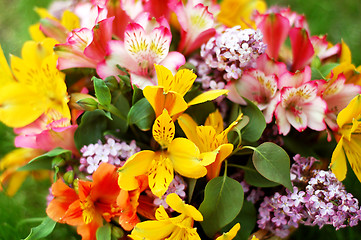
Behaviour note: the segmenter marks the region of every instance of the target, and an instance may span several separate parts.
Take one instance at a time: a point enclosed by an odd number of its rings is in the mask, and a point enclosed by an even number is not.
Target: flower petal
[[[147,173],[151,165],[151,163],[155,157],[155,153],[152,151],[148,150],[144,150],[133,155],[127,160],[123,167],[122,167],[118,170],[119,174],[118,181],[119,186],[121,189],[129,191],[137,189],[139,186],[138,180],[134,177]]]
[[[228,93],[228,90],[222,89],[218,90],[210,90],[206,92],[202,93],[193,99],[189,102],[188,101],[188,106],[190,106],[194,105],[208,101],[214,100],[220,96]]]
[[[203,221],[203,217],[201,213],[193,206],[191,205],[185,204],[179,196],[175,193],[172,193],[168,195],[166,199],[167,204],[174,210],[179,213],[182,213],[192,218],[197,221]]]
[[[169,157],[173,163],[173,166],[176,172],[177,172],[183,176],[191,178],[199,178],[205,176],[207,172],[206,168],[202,164],[201,160],[199,159],[200,155],[199,150],[195,144],[189,140],[184,138],[176,138],[171,143],[168,148]]]
[[[343,148],[343,139],[341,136],[341,138],[332,154],[331,160],[330,167],[332,171],[335,175],[338,180],[341,181],[345,179],[347,170],[346,157]]]
[[[164,95],[164,91],[163,87],[155,86],[148,86],[144,88],[143,93],[145,97],[154,109],[156,116],[158,116],[163,112],[163,108],[167,110],[170,116],[171,116],[184,112],[188,107],[187,103],[184,100],[182,96],[175,92],[169,92],[165,94]]]
[[[154,139],[160,144],[162,148],[165,148],[170,144],[174,137],[175,131],[175,127],[174,123],[169,115],[167,110],[165,109],[164,109],[162,114],[156,118],[155,123],[154,121],[152,132]]]
[[[148,178],[149,184],[149,186],[153,194],[160,198],[164,195],[167,190],[169,185],[172,181],[174,177],[174,174],[173,165],[170,159],[164,154],[160,153],[155,159],[153,159],[149,172]]]

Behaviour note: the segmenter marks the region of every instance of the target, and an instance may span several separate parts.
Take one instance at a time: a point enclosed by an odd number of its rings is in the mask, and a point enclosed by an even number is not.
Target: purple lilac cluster
[[[137,143],[133,140],[128,144],[124,142],[110,136],[105,136],[106,141],[107,142],[103,144],[100,140],[96,143],[87,145],[82,147],[80,151],[82,153],[82,157],[80,159],[80,163],[79,170],[91,174],[95,171],[102,162],[106,162],[114,165],[118,167],[121,167],[129,157],[141,150],[136,144]]]
[[[160,206],[161,205],[167,210],[171,212],[174,210],[171,207],[170,209],[168,205],[166,202],[166,197],[171,193],[175,193],[183,200],[185,199],[186,195],[185,191],[187,187],[187,185],[185,181],[179,175],[175,175],[174,178],[170,184],[167,191],[166,192],[161,198],[159,198],[152,194],[153,193],[149,190],[145,192],[153,198],[154,198],[153,204],[156,206]]]
[[[201,81],[204,89],[221,89],[225,87],[224,79],[226,82],[240,78],[243,70],[247,68],[253,67],[256,59],[266,51],[266,44],[262,43],[263,35],[259,30],[249,29],[243,29],[239,26],[234,26],[236,27],[226,29],[220,34],[210,39],[207,43],[202,45],[200,54],[201,58],[191,60],[191,63],[197,67],[198,81]]]
[[[246,200],[254,204],[260,200],[265,194],[261,187],[256,187],[258,188],[253,187],[247,183],[244,179],[244,173],[243,171],[239,171],[230,176],[230,177],[238,181],[242,186],[243,190]]]
[[[276,192],[272,197],[265,197],[259,209],[259,220],[257,221],[259,228],[266,229],[283,238],[288,236],[292,227],[296,228],[301,224],[312,226],[318,225],[321,229],[325,224],[334,226],[336,230],[349,226],[356,226],[361,219],[361,209],[358,205],[358,201],[351,193],[347,193],[343,185],[334,175],[331,171],[317,170],[311,170],[312,164],[317,160],[314,158],[304,158],[297,155],[294,158],[295,162],[291,168],[291,177],[294,185],[302,185],[302,190],[295,186],[292,192],[286,189],[286,194],[282,195]]]

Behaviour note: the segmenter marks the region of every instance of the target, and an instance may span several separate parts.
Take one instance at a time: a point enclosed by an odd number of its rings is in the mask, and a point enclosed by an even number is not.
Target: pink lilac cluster
[[[224,88],[225,84],[223,81],[216,81],[218,80],[225,80],[226,82],[237,79],[240,77],[244,69],[248,68],[253,66],[256,59],[265,52],[266,46],[262,41],[263,35],[259,30],[247,29],[243,29],[239,26],[234,26],[236,27],[226,29],[221,33],[216,36],[211,38],[207,43],[202,45],[200,54],[201,58],[201,61],[192,60],[191,63],[195,64],[198,70],[199,79],[202,83],[204,89],[217,89]]]
[[[96,143],[83,146],[80,151],[82,153],[82,157],[80,159],[80,163],[79,170],[91,174],[97,169],[102,162],[106,162],[114,165],[118,167],[121,167],[129,157],[141,150],[136,144],[137,143],[133,140],[128,144],[112,137],[106,136],[106,143],[103,144],[100,140]]]
[[[146,191],[147,194],[154,198],[153,204],[156,206],[160,206],[161,205],[167,210],[171,212],[174,210],[171,207],[170,209],[168,205],[166,202],[166,198],[169,194],[174,193],[175,193],[183,200],[185,199],[186,195],[185,191],[187,187],[187,185],[185,181],[179,175],[175,175],[174,179],[173,179],[168,188],[168,189],[164,195],[160,198],[159,198],[152,194],[150,190]]]
[[[276,235],[283,238],[289,235],[291,228],[296,228],[301,224],[312,226],[318,225],[321,229],[325,225],[333,225],[336,230],[349,226],[356,226],[361,219],[361,209],[358,205],[358,201],[351,193],[347,193],[341,182],[339,182],[331,171],[317,170],[311,170],[311,166],[317,160],[313,158],[304,158],[297,155],[294,158],[295,162],[291,169],[291,175],[294,185],[303,185],[302,190],[295,186],[292,192],[287,189],[285,194],[276,193],[271,197],[265,197],[259,208],[259,220],[257,221],[259,228],[268,230],[272,232]],[[303,176],[311,176],[308,179]]]

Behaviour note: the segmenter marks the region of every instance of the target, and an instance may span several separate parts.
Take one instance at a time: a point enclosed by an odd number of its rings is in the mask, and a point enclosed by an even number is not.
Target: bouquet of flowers
[[[353,65],[349,48],[343,41],[334,45],[324,36],[311,36],[305,17],[288,8],[267,6],[263,0],[224,0],[220,2],[209,0],[143,0],[71,0],[54,2],[50,9],[36,8],[41,20],[29,28],[32,40],[24,43],[20,57],[11,55],[9,64],[0,48],[0,121],[14,129],[16,149],[8,153],[0,162],[0,189],[13,196],[29,174],[52,179],[47,200],[46,215],[41,224],[33,228],[26,240],[48,237],[58,223],[73,226],[82,239],[254,239],[269,239],[286,238],[301,225],[316,226],[332,225],[335,229],[356,226],[361,219],[361,209],[356,198],[341,184],[349,167],[361,182],[361,121],[361,68]]]

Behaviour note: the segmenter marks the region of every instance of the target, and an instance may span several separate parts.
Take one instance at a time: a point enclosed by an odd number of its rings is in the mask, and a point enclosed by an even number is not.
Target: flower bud
[[[75,171],[71,170],[67,172],[66,172],[63,177],[64,181],[69,184],[72,184],[74,180],[74,172]]]

